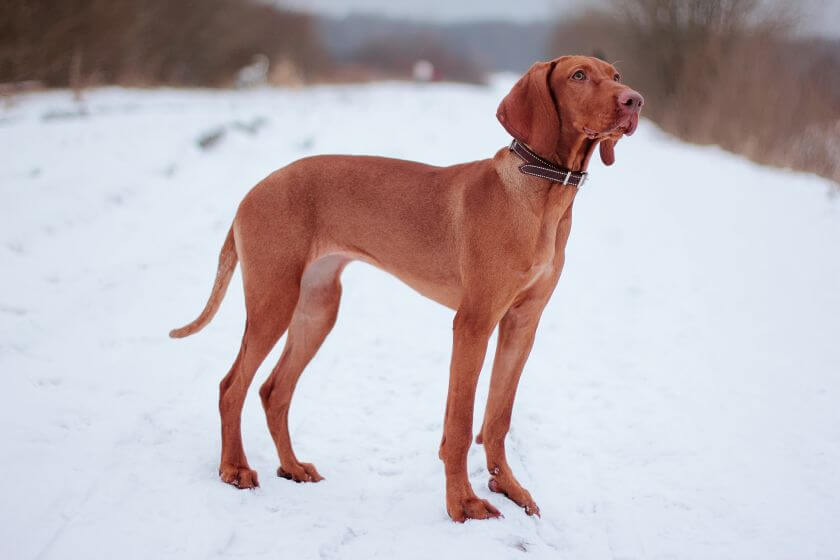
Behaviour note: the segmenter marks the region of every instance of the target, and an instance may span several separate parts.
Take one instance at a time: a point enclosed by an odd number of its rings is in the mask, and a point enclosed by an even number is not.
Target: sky
[[[447,22],[481,19],[500,19],[520,21],[532,21],[559,17],[585,6],[604,4],[609,0],[427,0],[423,1],[411,0],[280,0],[282,5],[305,11],[310,11],[333,16],[343,16],[356,12],[392,17]],[[833,37],[840,37],[840,0],[809,0],[800,4],[805,6],[803,31]]]
[[[531,21],[553,17],[562,12],[588,4],[583,0],[428,0],[423,1],[409,0],[284,0],[282,4],[304,10],[339,16],[355,12],[361,12],[386,16],[447,22],[477,19],[513,19],[519,21]]]

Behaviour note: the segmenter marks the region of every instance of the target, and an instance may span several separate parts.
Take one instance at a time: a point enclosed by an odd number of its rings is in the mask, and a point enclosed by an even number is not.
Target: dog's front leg
[[[476,386],[486,352],[489,337],[495,325],[495,320],[485,314],[471,313],[459,310],[455,317],[453,328],[453,346],[447,402],[444,423],[444,432],[439,454],[444,463],[446,479],[446,504],[449,515],[455,522],[462,522],[468,519],[483,519],[500,516],[500,512],[488,502],[476,496],[468,480],[467,454],[472,438],[472,424]]]
[[[483,424],[475,442],[485,444],[488,469],[492,476],[488,485],[492,491],[504,494],[521,507],[530,515],[539,514],[539,509],[528,491],[519,484],[508,465],[505,450],[505,441],[510,425],[515,394],[521,374],[531,350],[540,316],[547,300],[543,293],[538,297],[529,297],[509,309],[500,322],[496,354],[494,359],[488,399]]]

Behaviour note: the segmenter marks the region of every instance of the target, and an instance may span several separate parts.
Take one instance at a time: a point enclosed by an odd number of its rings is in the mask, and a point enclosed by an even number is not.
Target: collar
[[[513,152],[526,163],[518,167],[521,173],[539,177],[564,185],[569,185],[582,187],[587,178],[587,173],[582,171],[572,171],[558,166],[549,162],[538,155],[525,145],[515,138],[508,149]]]

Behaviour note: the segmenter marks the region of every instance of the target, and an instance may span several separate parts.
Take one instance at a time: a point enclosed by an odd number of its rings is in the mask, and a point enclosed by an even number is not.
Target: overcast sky
[[[315,11],[340,16],[355,12],[361,12],[386,16],[439,21],[459,21],[475,19],[514,19],[520,21],[530,21],[552,17],[572,6],[582,5],[586,2],[554,0],[284,0],[283,4],[303,10]]]
[[[571,12],[586,5],[603,4],[609,0],[398,0],[280,0],[281,4],[298,9],[336,16],[342,16],[355,12],[394,17],[448,22],[481,19],[500,19],[522,21],[530,21],[554,18]],[[808,0],[805,28],[823,35],[840,37],[840,0]]]

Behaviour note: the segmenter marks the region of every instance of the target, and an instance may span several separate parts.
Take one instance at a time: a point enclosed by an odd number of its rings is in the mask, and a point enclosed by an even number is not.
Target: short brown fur
[[[315,482],[323,479],[312,464],[299,461],[292,449],[288,428],[289,407],[297,380],[334,325],[341,295],[340,274],[348,262],[358,258],[395,275],[427,297],[455,310],[449,387],[439,454],[445,465],[447,510],[453,521],[499,517],[497,508],[476,496],[467,478],[467,452],[472,440],[472,421],[476,385],[491,333],[498,324],[499,334],[484,421],[475,440],[485,445],[491,490],[505,495],[532,515],[540,512],[528,491],[519,484],[506,461],[504,445],[519,377],[531,349],[539,319],[561,273],[577,187],[565,186],[518,172],[521,161],[505,147],[489,159],[445,167],[379,157],[320,156],[301,159],[271,174],[250,191],[241,203],[221,252],[216,282],[206,308],[194,322],[171,333],[174,338],[190,335],[206,325],[218,309],[238,259],[242,267],[247,319],[239,355],[219,386],[222,435],[220,478],[242,489],[258,486],[257,474],[248,465],[241,438],[240,419],[245,395],[257,368],[280,337],[289,331],[283,354],[259,392],[280,460],[278,475],[299,482]],[[613,145],[624,132],[632,133],[642,101],[637,93],[617,81],[615,67],[597,59],[573,56],[535,64],[502,101],[497,116],[507,130],[543,157],[572,170],[585,170],[595,146],[600,142],[602,159],[611,164]]]

